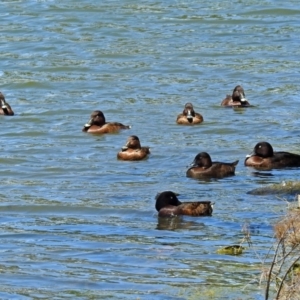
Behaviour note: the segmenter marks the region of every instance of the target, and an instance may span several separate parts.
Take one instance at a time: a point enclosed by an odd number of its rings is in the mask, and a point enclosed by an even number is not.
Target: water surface
[[[275,149],[299,153],[299,64],[300,6],[298,1],[189,1],[75,1],[1,1],[0,89],[17,114],[13,117],[1,117],[1,195],[0,199],[1,221],[1,299],[261,299],[264,291],[259,285],[262,262],[273,241],[272,225],[286,210],[285,197],[249,195],[248,191],[272,183],[298,179],[299,170],[275,170],[266,176],[258,175],[243,165],[244,159],[258,141],[268,140]],[[154,205],[156,192],[172,190],[180,194],[180,201],[210,200],[216,203],[212,217],[179,219],[166,221],[158,220]],[[235,177],[218,180],[198,181],[185,177],[186,168],[197,153],[204,151],[209,152],[213,159],[228,162],[239,159]],[[108,120],[132,125],[132,129],[115,134],[100,136],[83,133],[80,128],[88,121],[90,113],[97,109],[103,110]],[[117,162],[116,155],[130,134],[139,135],[142,144],[152,147],[150,159],[140,162]],[[244,86],[248,100],[256,107],[234,110],[220,107],[221,100],[239,83]],[[196,110],[204,116],[204,123],[195,127],[177,126],[174,121],[186,102],[192,102]],[[215,253],[219,247],[242,242],[245,226],[249,230],[254,248],[247,248],[242,256],[228,256]]]

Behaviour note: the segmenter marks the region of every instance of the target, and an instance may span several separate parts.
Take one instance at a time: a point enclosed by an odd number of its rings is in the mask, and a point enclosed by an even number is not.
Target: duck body
[[[197,154],[192,163],[190,168],[187,170],[186,175],[188,177],[200,179],[201,178],[221,178],[230,176],[234,176],[235,174],[236,165],[238,164],[239,160],[236,161],[231,163],[217,162],[212,162],[211,158],[209,154],[205,152],[202,152]]]
[[[97,110],[93,112],[92,111],[91,117],[88,123],[84,125],[82,131],[90,133],[101,134],[112,133],[116,133],[120,131],[122,129],[130,129],[131,127],[118,122],[106,122],[105,116],[104,115],[102,111]]]
[[[273,169],[278,169],[290,167],[300,167],[300,155],[288,152],[280,151],[274,153],[273,147],[267,142],[258,142],[254,148],[252,153],[246,156],[244,163],[245,166],[250,166],[259,169],[264,169],[268,170]]]
[[[225,99],[221,102],[221,106],[234,107],[244,107],[251,106],[247,99],[246,98],[244,90],[242,86],[239,85],[235,87],[232,93],[232,95],[227,95]]]
[[[195,112],[193,107],[192,103],[186,103],[184,109],[182,113],[178,115],[176,120],[177,124],[184,125],[188,125],[199,124],[203,122],[203,116],[200,114]]]
[[[141,147],[140,141],[138,137],[134,135],[131,135],[127,140],[126,144],[123,146],[121,151],[117,153],[117,158],[121,160],[133,161],[142,160],[146,158],[147,158],[150,153],[150,148],[148,147]]]
[[[156,204],[155,206],[159,217],[171,217],[184,215],[193,216],[211,216],[213,211],[213,205],[210,201],[188,202],[183,203],[179,201],[175,193],[171,191],[165,191],[157,195],[156,200]]]

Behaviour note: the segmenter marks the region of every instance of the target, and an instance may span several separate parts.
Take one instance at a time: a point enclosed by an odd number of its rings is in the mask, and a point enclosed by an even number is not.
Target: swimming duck
[[[91,117],[88,123],[85,124],[82,130],[82,131],[90,133],[96,133],[100,134],[109,133],[115,133],[122,129],[130,129],[131,127],[132,126],[123,125],[122,123],[114,122],[106,122],[105,116],[104,115],[102,111],[98,110],[92,112]]]
[[[211,216],[213,211],[213,205],[210,201],[188,202],[183,203],[179,201],[175,193],[171,191],[164,191],[156,196],[156,203],[155,207],[158,212],[158,217],[171,217],[183,215],[196,216]]]
[[[176,119],[177,124],[190,125],[195,124],[199,124],[203,122],[203,116],[200,114],[195,112],[192,103],[186,103],[184,109],[182,113],[177,116],[177,121]]]
[[[287,152],[274,152],[272,147],[270,143],[262,141],[256,144],[254,148],[252,153],[246,156],[245,163],[244,161],[245,166],[250,166],[259,169],[276,169],[290,167],[300,167],[300,155]]]
[[[235,170],[237,163],[238,165],[239,160],[236,161],[231,163],[217,162],[212,162],[211,158],[209,154],[205,152],[201,152],[196,155],[193,162],[192,161],[191,167],[187,170],[186,175],[187,177],[198,178],[220,178],[230,176],[234,176],[235,174]]]
[[[239,85],[237,85],[234,89],[232,95],[227,95],[225,99],[221,102],[221,106],[238,107],[238,106],[243,107],[251,106],[249,102],[247,101],[243,87]]]
[[[13,116],[14,114],[14,112],[11,107],[6,101],[4,96],[0,91],[0,115],[8,115]]]
[[[145,159],[150,153],[149,147],[141,147],[140,141],[138,137],[134,135],[131,135],[127,140],[126,144],[123,146],[121,151],[117,153],[117,158],[123,160],[128,160],[133,161]]]

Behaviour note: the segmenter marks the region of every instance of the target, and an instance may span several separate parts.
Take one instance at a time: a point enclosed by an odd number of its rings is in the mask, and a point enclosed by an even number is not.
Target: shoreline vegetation
[[[287,182],[283,181],[282,183],[269,185],[265,187],[258,188],[249,192],[250,194],[259,195],[266,195],[268,194],[294,196],[297,201],[290,202],[284,199],[287,204],[287,213],[277,221],[274,226],[274,235],[275,241],[263,263],[260,281],[260,285],[265,289],[265,300],[272,299],[286,300],[291,299],[295,300],[300,299],[300,182],[296,181],[291,181]],[[248,231],[244,229],[245,241],[246,239],[251,247],[251,237]]]
[[[300,223],[300,195],[298,195],[298,207],[293,207],[289,206],[288,210],[285,216],[274,225],[274,232],[276,240],[275,244],[275,248],[271,263],[263,277],[266,277],[265,299],[278,299],[282,300],[295,299],[293,300],[300,299]]]
[[[260,287],[264,290],[264,299],[289,300],[300,300],[300,182],[296,181],[290,181],[258,188],[249,192],[250,194],[259,195],[265,195],[269,194],[278,196],[285,195],[289,197],[293,197],[297,201],[289,201],[282,199],[288,205],[284,216],[280,217],[273,227],[275,240],[268,253],[262,261],[262,268],[259,283]],[[257,252],[251,240],[251,234],[248,226],[246,223],[242,230],[244,236],[239,245],[241,252],[230,252],[223,250],[231,247],[225,247],[219,250],[218,253],[233,255],[238,255],[242,254],[242,244],[247,243],[249,248]]]

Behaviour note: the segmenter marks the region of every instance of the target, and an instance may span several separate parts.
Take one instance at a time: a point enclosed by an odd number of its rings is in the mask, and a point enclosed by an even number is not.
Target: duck
[[[106,122],[105,116],[104,116],[103,112],[99,110],[96,110],[92,112],[91,117],[88,123],[85,124],[82,130],[84,132],[100,134],[112,133],[116,133],[120,131],[118,130],[125,129],[130,129],[131,127],[132,126],[123,125],[122,123],[114,122]]]
[[[246,158],[244,162],[245,166],[249,166],[258,169],[268,169],[266,170],[275,169],[279,169],[289,167],[300,167],[300,155],[292,153],[280,151],[275,153],[271,144],[265,141],[263,141],[256,144],[253,150],[250,154],[246,156]]]
[[[148,147],[141,147],[140,141],[137,135],[132,135],[130,136],[129,136],[126,143],[122,148],[120,152],[118,152],[117,157],[118,159],[123,160],[133,161],[142,160],[146,158],[147,158],[150,153],[150,148]]]
[[[212,162],[210,155],[206,152],[201,152],[196,155],[189,169],[187,170],[186,175],[187,177],[196,178],[221,178],[235,175],[235,169],[239,161],[240,160],[237,160],[231,163],[217,162]]]
[[[251,106],[247,99],[246,98],[244,90],[242,86],[241,85],[237,85],[234,89],[232,93],[232,95],[227,95],[225,99],[221,102],[221,106],[236,107],[244,107]]]
[[[201,123],[204,121],[203,116],[200,114],[195,112],[192,103],[186,103],[184,109],[182,113],[177,116],[177,121],[176,119],[177,124],[186,125],[200,124]]]
[[[192,216],[211,216],[213,211],[213,203],[210,201],[188,202],[183,203],[178,200],[177,196],[174,192],[170,191],[165,191],[157,194],[155,207],[158,212],[158,217],[172,217],[185,215]]]
[[[6,101],[4,96],[0,91],[0,115],[6,115],[13,116],[14,114],[14,112],[11,107]]]

